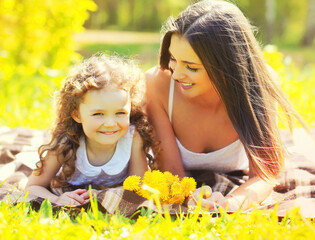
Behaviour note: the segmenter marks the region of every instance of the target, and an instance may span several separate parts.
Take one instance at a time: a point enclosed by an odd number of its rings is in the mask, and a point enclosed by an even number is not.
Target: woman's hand
[[[212,189],[208,186],[204,186],[202,187],[197,189],[188,200],[188,207],[196,207],[200,200],[201,206],[204,210],[210,210],[208,211],[214,210],[220,206],[230,212],[234,212],[238,210],[240,206],[238,201],[234,201],[235,199],[231,197],[225,197],[219,192],[212,192]],[[201,199],[199,198],[202,197]]]
[[[84,194],[88,192],[86,189],[78,189],[70,192],[66,192],[59,196],[55,202],[58,205],[62,205],[75,206],[83,204],[86,202],[84,197],[86,196]]]

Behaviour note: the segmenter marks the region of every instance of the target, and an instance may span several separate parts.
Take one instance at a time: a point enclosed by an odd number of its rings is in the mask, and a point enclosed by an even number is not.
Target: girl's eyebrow
[[[107,109],[90,109],[90,112],[107,112]],[[116,111],[126,111],[126,109],[124,108],[120,108],[118,109],[114,110]]]
[[[107,111],[107,109],[105,108],[99,107],[95,106],[97,107],[92,107],[88,110],[93,111]]]
[[[182,61],[182,62],[187,64],[196,65],[202,65],[202,64],[189,61],[185,60]],[[173,55],[172,56],[171,52],[169,52],[170,56],[175,59]]]
[[[104,109],[90,109],[90,112],[97,112],[104,111]]]

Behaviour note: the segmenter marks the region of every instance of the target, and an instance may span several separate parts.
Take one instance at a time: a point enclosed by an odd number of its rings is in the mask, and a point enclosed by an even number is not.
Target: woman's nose
[[[178,80],[185,78],[185,75],[182,71],[181,67],[177,65],[173,67],[172,70],[173,73],[172,74],[173,79]]]

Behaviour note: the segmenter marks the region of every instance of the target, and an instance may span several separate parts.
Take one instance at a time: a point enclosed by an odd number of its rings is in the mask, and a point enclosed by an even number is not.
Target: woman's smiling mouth
[[[190,89],[196,84],[192,83],[189,83],[183,82],[176,80],[176,82],[178,82],[183,89],[186,90]]]

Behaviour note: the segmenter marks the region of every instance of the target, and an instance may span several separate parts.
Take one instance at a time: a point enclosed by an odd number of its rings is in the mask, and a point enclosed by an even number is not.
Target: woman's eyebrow
[[[199,65],[203,65],[198,63],[197,63],[184,60],[181,62],[188,64]]]
[[[202,64],[189,61],[185,60],[180,61],[187,64],[198,65],[202,65]],[[169,52],[170,56],[175,59],[175,58],[169,50]]]

